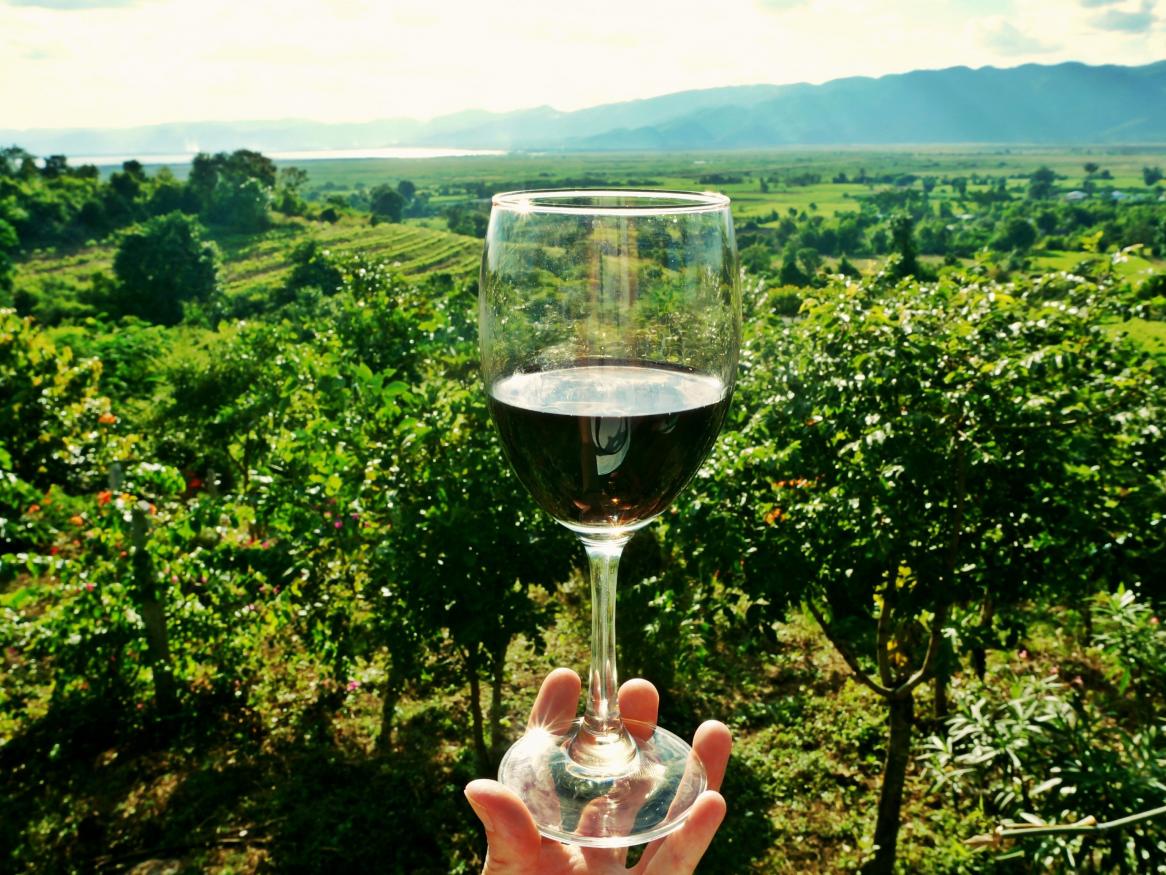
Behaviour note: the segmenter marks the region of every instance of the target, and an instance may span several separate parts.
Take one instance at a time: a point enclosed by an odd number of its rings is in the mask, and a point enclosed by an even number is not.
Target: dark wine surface
[[[490,391],[490,407],[508,457],[519,478],[540,505],[557,520],[578,529],[638,526],[662,512],[702,464],[721,426],[729,401],[728,387],[718,378],[665,366],[604,363],[512,375],[497,382]]]

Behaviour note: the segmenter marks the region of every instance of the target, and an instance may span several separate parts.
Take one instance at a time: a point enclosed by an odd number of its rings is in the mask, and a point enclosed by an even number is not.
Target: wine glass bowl
[[[483,379],[500,440],[515,473],[542,509],[578,535],[589,557],[593,602],[592,661],[585,716],[567,725],[532,728],[503,758],[499,778],[523,797],[544,835],[582,845],[623,846],[651,840],[680,826],[705,784],[704,771],[686,743],[666,730],[619,719],[614,634],[616,569],[625,541],[664,510],[701,466],[724,420],[734,384],[740,333],[739,273],[728,198],[691,192],[553,190],[501,194],[494,197],[482,262],[479,321]]]

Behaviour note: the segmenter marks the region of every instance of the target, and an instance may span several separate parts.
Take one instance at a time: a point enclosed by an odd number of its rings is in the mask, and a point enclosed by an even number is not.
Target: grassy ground
[[[1124,322],[1111,325],[1109,329],[1114,332],[1127,334],[1131,339],[1145,347],[1150,352],[1160,356],[1166,356],[1166,322],[1140,319],[1131,319]]]

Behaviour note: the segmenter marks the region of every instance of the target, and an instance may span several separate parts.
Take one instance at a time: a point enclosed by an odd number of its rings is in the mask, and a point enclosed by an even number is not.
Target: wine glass
[[[503,756],[498,779],[522,797],[544,836],[583,846],[620,847],[651,841],[679,827],[707,783],[704,768],[685,741],[664,729],[619,718],[615,645],[615,596],[618,561],[628,539],[663,511],[701,466],[724,420],[734,384],[740,335],[740,280],[729,199],[720,194],[667,191],[547,190],[504,193],[494,196],[482,263],[479,310],[482,373],[491,413],[511,467],[541,507],[580,538],[589,559],[592,590],[591,668],[584,716],[562,725],[534,726]]]

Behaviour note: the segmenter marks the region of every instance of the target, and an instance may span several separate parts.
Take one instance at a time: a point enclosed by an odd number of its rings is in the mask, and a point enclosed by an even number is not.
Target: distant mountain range
[[[566,112],[544,107],[505,113],[470,111],[426,121],[395,119],[354,124],[330,124],[298,120],[182,123],[120,129],[0,130],[0,144],[15,143],[39,155],[151,155],[250,148],[268,151],[381,148],[396,146],[436,146],[448,148],[576,151],[729,149],[792,146],[969,143],[1020,144],[1166,144],[1166,61],[1136,67],[1071,63],[997,68],[924,70],[878,77],[850,77],[821,84],[753,85],[690,91]]]

